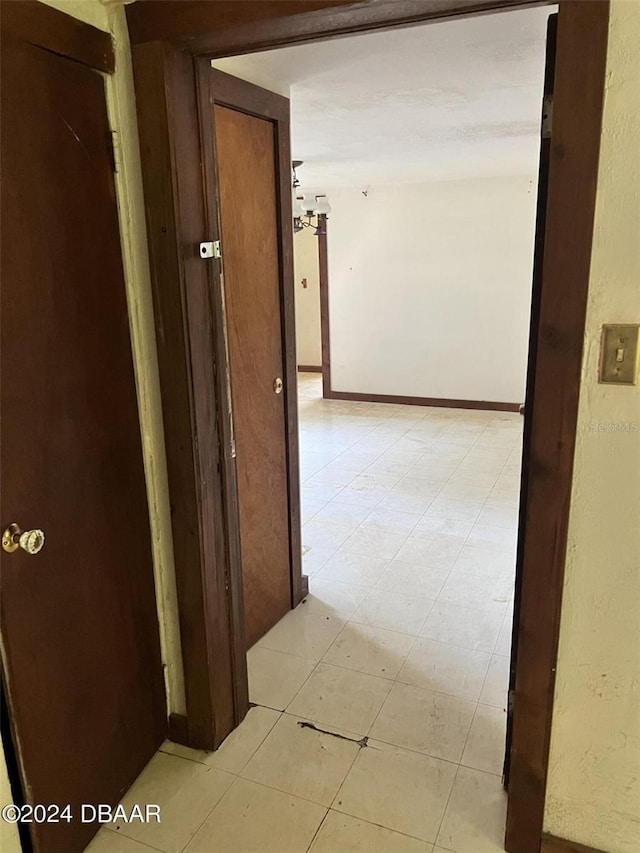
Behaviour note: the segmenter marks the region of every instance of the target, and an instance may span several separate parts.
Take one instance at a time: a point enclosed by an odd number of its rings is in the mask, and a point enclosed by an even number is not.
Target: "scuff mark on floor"
[[[368,735],[360,739],[353,738],[334,732],[320,728],[311,722],[303,721],[298,721],[298,725],[302,728],[309,728],[320,733],[323,733],[337,738],[356,743],[361,748],[368,746]]]

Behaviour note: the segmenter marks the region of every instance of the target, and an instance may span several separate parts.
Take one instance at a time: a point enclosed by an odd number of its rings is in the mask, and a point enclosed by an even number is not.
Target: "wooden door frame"
[[[323,397],[328,399],[331,395],[331,361],[330,338],[329,301],[328,245],[328,217],[322,214],[318,216],[321,233],[318,237],[319,287],[320,311],[321,343],[321,363]]]
[[[517,676],[513,699],[514,718],[506,844],[510,853],[538,853],[541,845],[562,593],[592,241],[604,91],[609,9],[608,0],[560,0],[553,125],[539,332],[534,370],[535,398],[531,419],[530,472],[524,510],[527,524],[522,547],[522,601],[517,628]],[[224,446],[224,397],[215,383],[202,384],[197,359],[216,362],[216,337],[211,329],[202,347],[194,346],[190,324],[192,291],[202,289],[202,311],[216,306],[208,265],[195,263],[198,242],[217,233],[205,214],[205,184],[199,169],[204,159],[196,98],[198,61],[416,23],[550,3],[500,0],[383,0],[377,3],[362,3],[216,28],[216,3],[139,3],[126,9],[131,26],[152,270],[157,305],[173,303],[175,315],[160,310],[157,317],[163,409],[178,409],[184,430],[179,438],[167,427],[166,437],[175,542],[184,542],[185,511],[175,503],[183,500],[200,522],[196,531],[188,521],[188,535],[197,540],[207,520],[199,495],[200,483],[193,465],[179,471],[174,460],[188,450],[205,462]],[[184,646],[189,742],[202,747],[194,734],[216,727],[212,707],[196,709],[188,700],[192,672],[198,671],[215,693],[217,673],[202,647]],[[207,589],[229,566],[203,548],[195,548],[190,561],[176,550],[178,589],[190,574],[190,584]],[[205,648],[216,649],[206,602],[197,598],[180,605],[183,636],[193,630],[209,638]],[[198,441],[194,407],[205,402],[209,411],[208,432],[219,443]],[[191,391],[187,396],[172,381],[168,359],[177,364]],[[246,694],[240,687],[234,717],[242,718]],[[224,503],[232,482],[224,478],[218,483]],[[154,170],[154,154],[161,151],[162,170]],[[229,538],[238,534],[227,516]],[[158,260],[163,259],[173,272],[167,274]],[[224,692],[224,684],[218,679],[217,690]],[[235,648],[234,663],[242,664]]]

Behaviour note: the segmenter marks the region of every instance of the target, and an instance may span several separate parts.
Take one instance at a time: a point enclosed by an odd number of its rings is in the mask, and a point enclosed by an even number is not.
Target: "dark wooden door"
[[[535,373],[542,298],[543,266],[547,211],[551,142],[558,14],[551,14],[548,19],[542,112],[534,250],[527,378],[524,413],[522,464],[514,604],[505,756],[503,770],[503,780],[505,787],[509,786],[513,732],[513,698],[515,687],[523,575],[524,546],[527,529],[526,509],[528,505],[528,496],[531,462],[531,430],[533,409],[535,398]]]
[[[290,609],[292,601],[289,526],[283,349],[276,171],[276,148],[273,121],[216,103],[214,107],[214,121],[223,271],[236,453],[241,558],[243,582],[246,644],[250,647]]]
[[[30,825],[36,853],[74,853],[83,849],[98,826],[79,822],[79,803],[115,803],[136,777],[164,737],[166,718],[141,444],[103,79],[90,68],[3,34],[1,76],[2,102],[2,528],[15,521],[23,528],[42,528],[46,537],[43,550],[33,557],[22,550],[2,554],[2,617],[3,661],[12,732],[27,802],[70,804],[74,820]]]

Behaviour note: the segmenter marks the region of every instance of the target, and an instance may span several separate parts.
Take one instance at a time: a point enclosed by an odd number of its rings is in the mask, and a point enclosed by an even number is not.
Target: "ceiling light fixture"
[[[331,208],[326,195],[322,194],[316,195],[302,191],[296,172],[297,168],[302,165],[303,161],[292,161],[292,199],[293,227],[294,233],[298,233],[307,227],[314,227],[314,236],[322,236],[326,235],[325,223]]]

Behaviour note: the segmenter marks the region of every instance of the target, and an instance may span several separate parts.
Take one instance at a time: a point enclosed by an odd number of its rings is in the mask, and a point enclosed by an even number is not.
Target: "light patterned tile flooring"
[[[168,853],[346,853],[351,850],[366,853],[495,853],[502,848],[506,802],[501,783],[514,571],[522,424],[520,415],[322,400],[319,374],[299,375],[304,567],[310,578],[310,594],[249,652],[250,696],[256,707],[216,753],[208,754],[167,743],[144,770],[124,801],[161,804],[162,824],[103,829],[89,849],[92,853],[142,853],[151,849]]]

